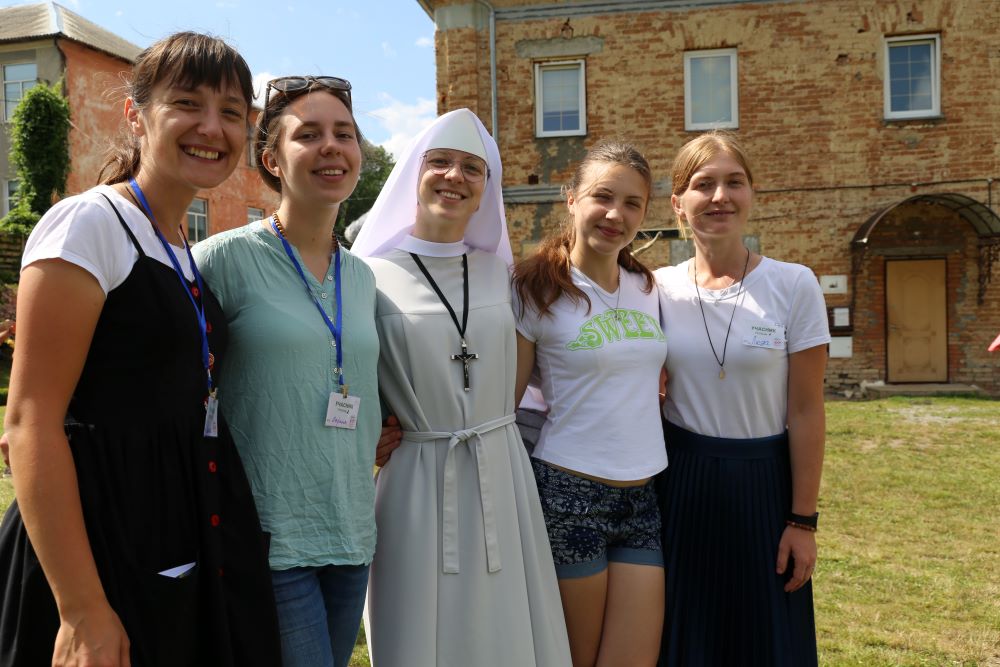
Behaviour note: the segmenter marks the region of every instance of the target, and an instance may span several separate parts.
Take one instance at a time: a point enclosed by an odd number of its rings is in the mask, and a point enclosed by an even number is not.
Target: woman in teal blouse
[[[287,77],[269,81],[264,111],[258,121],[254,150],[264,182],[281,194],[281,204],[271,217],[212,237],[194,248],[197,263],[216,293],[229,324],[230,342],[220,400],[251,482],[263,528],[271,534],[270,563],[277,602],[284,666],[346,666],[358,631],[375,539],[373,468],[381,422],[376,376],[379,344],[374,322],[375,288],[372,272],[365,263],[340,247],[332,234],[339,207],[357,185],[361,163],[360,134],[352,114],[349,82],[333,77]]]

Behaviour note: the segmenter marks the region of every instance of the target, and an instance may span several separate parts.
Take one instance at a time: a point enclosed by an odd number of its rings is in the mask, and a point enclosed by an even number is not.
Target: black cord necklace
[[[712,341],[707,323],[697,278],[697,258],[694,259],[694,279],[698,301],[707,337],[714,356],[720,368],[719,375],[719,379],[725,379],[725,372],[724,367],[729,337],[736,310],[738,309],[740,296],[743,291],[743,285],[746,275],[750,258],[750,251],[747,247],[747,254],[743,274],[740,280],[740,284],[734,302],[734,306],[727,329],[723,349],[722,358],[720,359]]]
[[[462,257],[463,279],[463,313],[461,325],[453,308],[417,254],[409,253],[447,310],[459,333],[461,344],[462,353],[451,355],[451,359],[463,363],[464,383],[464,390],[467,392],[471,390],[469,375],[469,365],[471,361],[479,358],[478,354],[468,352],[465,334],[467,327],[469,308],[469,288],[467,255],[463,253]]]

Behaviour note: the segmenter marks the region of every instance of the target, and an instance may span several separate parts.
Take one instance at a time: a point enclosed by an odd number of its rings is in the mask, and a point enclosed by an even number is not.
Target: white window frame
[[[683,53],[684,81],[684,97],[685,131],[693,131],[719,129],[737,129],[739,125],[738,65],[737,48],[724,48],[720,49],[690,51]],[[695,58],[728,56],[730,60],[730,81],[731,95],[730,114],[731,120],[705,123],[696,123],[692,121],[693,103],[691,88],[692,81],[691,70],[691,61]]]
[[[246,148],[247,160],[247,166],[254,168],[257,168],[257,163],[254,150],[255,144],[255,137],[256,133],[255,129],[251,129],[251,135],[248,139]]]
[[[8,84],[20,84],[20,95],[17,100],[18,104],[23,97],[26,91],[38,84],[38,64],[34,61],[23,61],[21,62],[12,62],[0,64],[0,84],[2,84],[3,100],[3,119],[5,122],[11,120],[7,113],[8,100],[6,96],[6,89]],[[31,80],[8,80],[6,77],[6,68],[20,65],[35,65],[35,78]],[[25,84],[30,84],[26,89]]]
[[[940,117],[941,113],[941,57],[940,34],[934,33],[927,34],[891,36],[884,37],[884,119],[891,120]],[[931,80],[931,108],[927,109],[904,111],[891,111],[891,80],[890,51],[892,47],[916,43],[930,43],[932,47]]]
[[[266,217],[265,210],[261,208],[249,206],[247,208],[247,220],[248,224],[253,222],[264,219]]]
[[[193,244],[206,238],[209,234],[208,228],[209,208],[209,203],[207,199],[199,198],[194,198],[186,211],[187,217],[187,223],[188,241]],[[199,238],[197,233],[192,234],[192,216],[196,222],[198,218],[204,218],[204,236]],[[204,203],[204,213],[197,211],[193,211],[192,208],[196,202],[200,202]],[[194,226],[194,231],[197,231],[197,221]]]
[[[587,134],[586,79],[586,64],[584,59],[536,62],[534,67],[535,71],[535,103],[536,137],[550,137],[583,136]],[[544,131],[543,106],[544,92],[542,82],[542,71],[553,69],[570,69],[578,67],[579,83],[579,114],[580,124],[578,129],[572,130]]]
[[[6,216],[11,210],[13,203],[13,197],[10,189],[12,184],[16,184],[15,188],[19,188],[20,179],[8,179],[3,182],[4,183],[2,195],[3,198],[2,203],[2,212],[0,212],[0,216]]]

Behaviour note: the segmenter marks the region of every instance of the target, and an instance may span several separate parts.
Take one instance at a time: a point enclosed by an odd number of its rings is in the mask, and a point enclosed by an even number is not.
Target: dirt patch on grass
[[[887,410],[904,421],[909,423],[925,425],[929,424],[946,425],[954,425],[960,423],[964,425],[996,425],[1000,419],[1000,414],[987,415],[969,414],[969,410],[951,406],[917,405],[909,405],[898,407],[892,407]]]

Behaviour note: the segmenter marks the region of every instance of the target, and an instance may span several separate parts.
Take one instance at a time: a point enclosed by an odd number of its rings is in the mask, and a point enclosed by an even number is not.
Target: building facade
[[[95,185],[108,148],[123,130],[123,78],[141,49],[57,4],[49,3],[0,8],[0,76],[3,80],[3,108],[0,119],[3,128],[0,139],[0,218],[8,212],[18,185],[18,177],[9,163],[9,141],[7,123],[23,94],[38,82],[60,82],[69,102],[72,124],[70,135],[71,169],[67,183],[66,194],[78,193]],[[241,165],[225,183],[213,190],[199,193],[188,212],[188,233],[191,240],[199,240],[212,233],[239,226],[255,215],[259,217],[278,203],[275,194],[263,184],[246,153]]]
[[[1000,328],[1000,141],[1000,14],[995,0],[560,0],[418,0],[436,23],[438,111],[466,106],[477,112],[497,138],[504,163],[503,185],[514,252],[525,253],[567,218],[559,189],[587,148],[602,137],[622,137],[637,143],[651,161],[657,186],[646,227],[636,244],[651,266],[680,262],[691,255],[690,242],[678,237],[669,203],[669,167],[678,147],[701,131],[718,126],[736,132],[754,159],[756,202],[746,242],[770,257],[809,265],[823,284],[834,340],[827,375],[828,390],[849,390],[866,381],[972,383],[993,394],[1000,393],[1000,359],[985,350]]]

